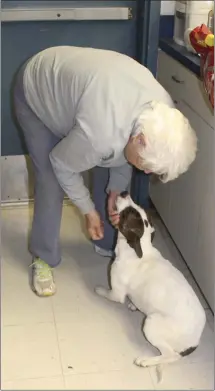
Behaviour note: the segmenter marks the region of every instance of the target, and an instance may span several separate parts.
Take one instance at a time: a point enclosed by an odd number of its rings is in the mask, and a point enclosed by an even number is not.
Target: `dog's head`
[[[143,242],[147,243],[151,243],[152,239],[153,239],[154,229],[152,225],[147,216],[146,212],[140,207],[133,202],[128,192],[123,192],[117,199],[116,204],[118,212],[120,217],[119,224],[119,230],[126,240],[129,246],[135,250],[136,254],[141,259],[143,255]]]

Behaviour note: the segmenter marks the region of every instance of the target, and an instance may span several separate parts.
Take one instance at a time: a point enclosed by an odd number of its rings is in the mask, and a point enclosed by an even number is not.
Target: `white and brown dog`
[[[164,259],[160,252],[152,244],[152,236],[154,229],[149,222],[145,211],[134,203],[128,193],[124,192],[117,198],[117,208],[120,216],[118,240],[116,247],[116,257],[111,269],[111,289],[107,290],[101,287],[96,288],[97,294],[112,301],[124,303],[127,296],[130,300],[129,307],[132,311],[137,309],[146,315],[143,331],[148,341],[162,353],[158,356],[147,358],[140,357],[135,360],[135,364],[142,367],[157,366],[176,361],[183,357],[192,353],[198,346],[205,325],[206,319],[204,310],[194,291],[180,271],[175,268],[168,260]]]

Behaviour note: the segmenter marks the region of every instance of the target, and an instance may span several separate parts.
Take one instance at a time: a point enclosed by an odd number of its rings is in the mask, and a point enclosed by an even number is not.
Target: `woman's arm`
[[[85,186],[81,173],[97,165],[99,160],[98,153],[95,152],[87,137],[80,128],[73,128],[70,133],[57,144],[50,154],[50,160],[54,171],[60,185],[65,192],[75,205],[80,209],[83,214],[87,214],[95,209],[94,205],[91,199],[89,191]]]
[[[107,187],[107,191],[108,193],[111,191],[117,192],[119,193],[127,189],[130,183],[132,175],[132,167],[129,163],[125,163],[124,165],[116,167],[111,167],[110,170],[110,175],[109,182]]]
[[[109,192],[108,203],[108,212],[109,218],[113,226],[117,227],[119,222],[119,216],[117,211],[116,210],[116,205],[115,205],[118,194],[127,189],[130,183],[132,174],[132,166],[127,163],[123,165],[118,167],[112,167],[110,170],[110,177],[107,189],[108,194]]]

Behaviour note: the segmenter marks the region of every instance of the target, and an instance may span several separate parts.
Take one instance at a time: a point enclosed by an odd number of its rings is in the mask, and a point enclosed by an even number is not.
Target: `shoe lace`
[[[38,258],[39,259],[35,259],[35,261],[29,266],[32,267],[36,266],[36,271],[40,278],[43,279],[47,279],[52,278],[52,269],[47,263],[42,260]]]

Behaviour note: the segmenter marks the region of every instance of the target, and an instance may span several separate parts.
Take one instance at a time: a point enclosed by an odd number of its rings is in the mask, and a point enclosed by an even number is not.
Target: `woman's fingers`
[[[116,209],[116,202],[117,196],[120,194],[117,192],[110,192],[108,200],[108,212],[110,221],[112,225],[116,228],[118,226],[119,222],[119,215]]]
[[[95,236],[96,236],[95,240],[99,240],[103,238],[104,236],[104,231],[103,226],[98,227],[95,231]]]
[[[94,240],[99,240],[103,238],[104,234],[104,227],[99,215],[96,211],[93,211],[86,215],[86,223],[89,235]]]
[[[112,225],[116,227],[118,226],[119,222],[119,215],[118,213],[114,213],[114,214],[109,215],[109,219],[110,219]]]
[[[97,227],[93,227],[93,228],[88,229],[88,232],[91,238],[91,239],[95,240],[99,240],[103,238],[104,235],[103,230],[101,227],[95,228]]]
[[[108,211],[109,215],[115,213],[116,213],[116,201],[117,197],[119,194],[119,192],[113,191],[112,190],[109,194],[108,201]]]

